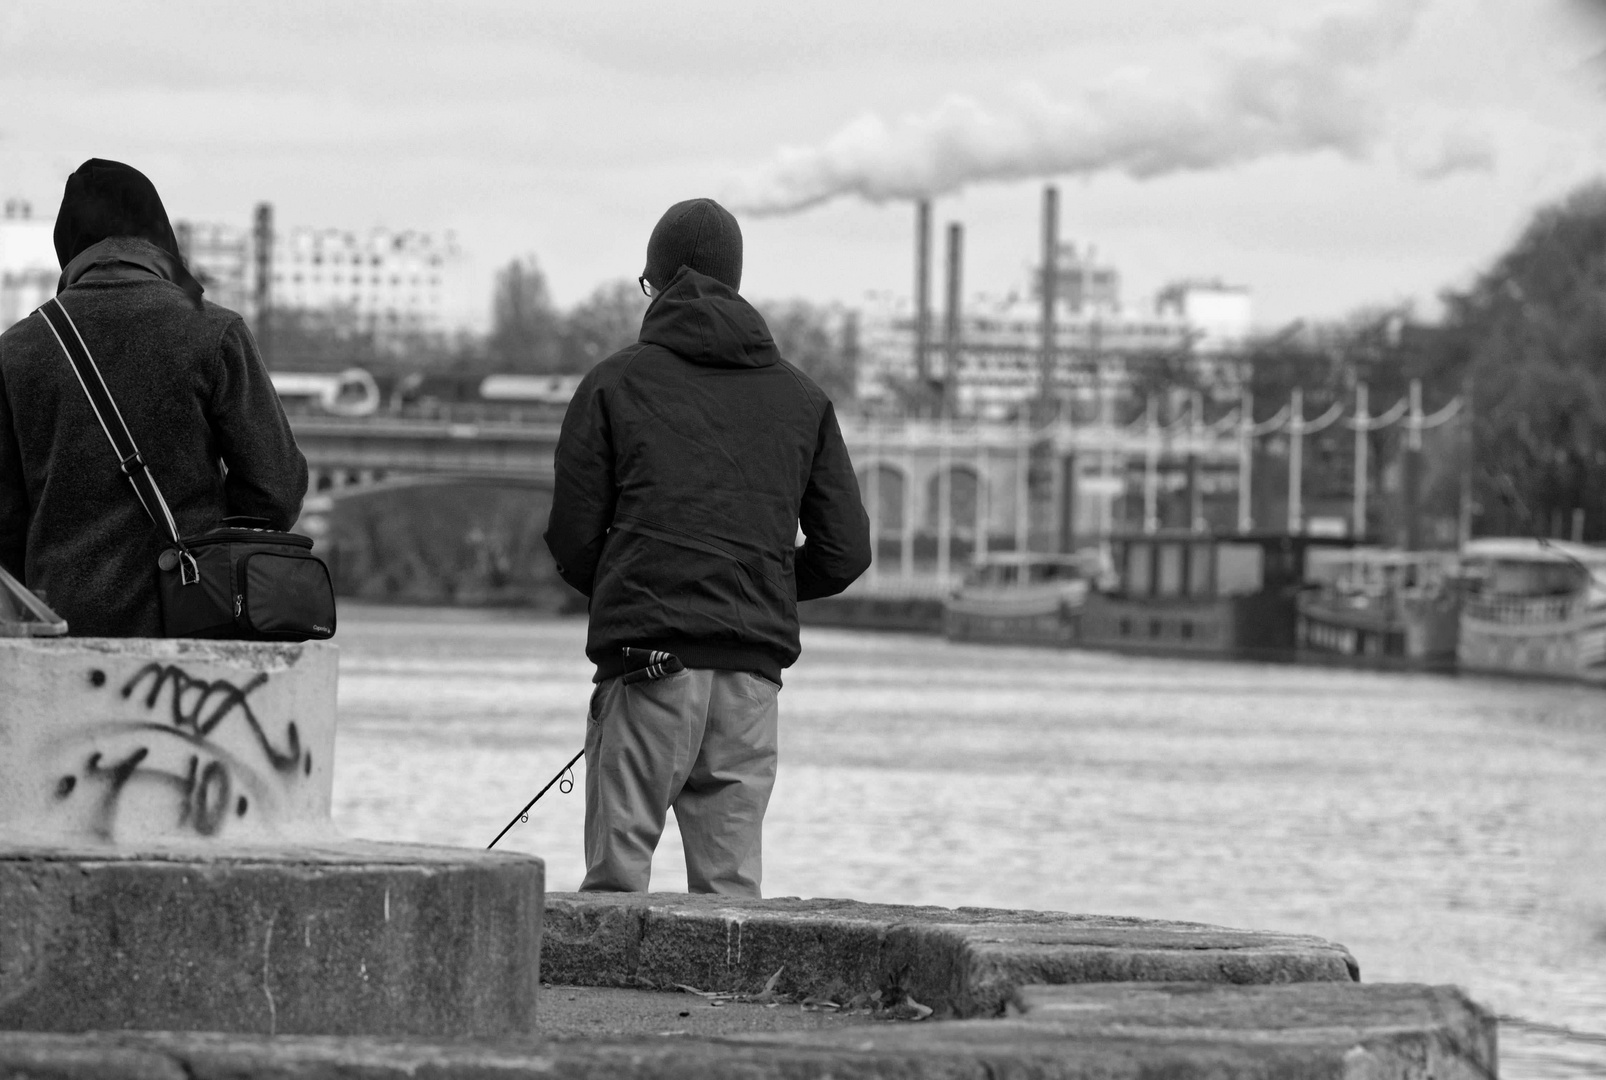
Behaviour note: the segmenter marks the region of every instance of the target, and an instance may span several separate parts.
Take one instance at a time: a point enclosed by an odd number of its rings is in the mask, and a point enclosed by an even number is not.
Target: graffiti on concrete
[[[55,788],[56,799],[97,798],[89,827],[98,838],[111,840],[121,804],[132,785],[170,790],[175,800],[178,827],[206,838],[218,835],[230,816],[244,818],[259,803],[273,799],[273,778],[282,784],[312,773],[312,754],[303,748],[295,720],[286,721],[282,742],[276,743],[251,705],[249,696],[269,681],[267,673],[259,673],[242,686],[224,679],[210,680],[195,677],[177,665],[148,663],[122,685],[118,694],[148,718],[110,722],[95,729],[98,743],[112,737],[126,746],[116,755],[98,749],[88,755],[77,774],[62,775]],[[249,745],[261,754],[260,766],[220,744],[215,735],[224,724],[243,725],[249,733]],[[107,685],[106,673],[96,668],[89,673],[89,684],[97,689]]]

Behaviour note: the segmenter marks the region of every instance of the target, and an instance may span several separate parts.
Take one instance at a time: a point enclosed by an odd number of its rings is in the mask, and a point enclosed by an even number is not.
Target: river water
[[[1507,1078],[1606,1077],[1606,692],[1563,684],[1257,664],[1133,658],[1099,653],[953,644],[922,636],[805,628],[803,659],[787,673],[781,700],[781,768],[765,832],[765,895],[830,896],[891,903],[998,906],[1154,917],[1317,934],[1348,946],[1367,980],[1455,983],[1501,1015],[1502,1074]],[[582,744],[590,671],[583,658],[584,621],[450,610],[350,606],[341,610],[341,716],[335,773],[335,821],[351,836],[483,847]],[[582,876],[583,761],[572,794],[553,789],[498,846],[544,856],[551,890],[574,890]],[[672,822],[655,866],[655,889],[684,890],[684,864]]]

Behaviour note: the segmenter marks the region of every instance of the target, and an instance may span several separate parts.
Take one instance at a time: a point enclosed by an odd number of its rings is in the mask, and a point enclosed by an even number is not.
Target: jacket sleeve
[[[30,507],[24,479],[20,452],[3,381],[0,381],[0,565],[20,581],[25,581],[26,538],[30,521]]]
[[[601,369],[596,367],[582,381],[566,410],[555,455],[553,496],[545,540],[563,580],[584,595],[591,597],[594,579],[618,501],[611,430]]]
[[[796,556],[795,573],[799,602],[838,594],[870,567],[871,553],[868,518],[861,501],[857,479],[831,404],[827,402],[822,417],[811,473],[800,508],[799,521],[806,540]]]
[[[308,484],[307,463],[296,444],[281,403],[251,335],[242,320],[236,319],[226,328],[219,345],[219,370],[211,400],[211,421],[218,451],[226,466],[225,501],[229,516],[248,516],[266,519],[277,529],[289,529],[297,519]]]

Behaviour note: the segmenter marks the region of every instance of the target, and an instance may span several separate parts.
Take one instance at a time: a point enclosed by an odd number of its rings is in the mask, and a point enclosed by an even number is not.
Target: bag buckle
[[[200,580],[198,565],[193,555],[188,550],[179,550],[179,564],[181,584],[185,586],[198,584]]]
[[[136,470],[144,470],[146,466],[139,451],[136,449],[133,453],[120,461],[120,468],[124,475],[131,477]]]

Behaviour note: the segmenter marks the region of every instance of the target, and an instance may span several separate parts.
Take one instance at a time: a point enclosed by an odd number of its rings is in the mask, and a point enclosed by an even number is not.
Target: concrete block
[[[1195,984],[1064,986],[1022,986],[1013,997],[1011,1013],[1074,1039],[1118,1039],[1156,1045],[1167,1042],[1298,1046],[1311,1063],[1325,1058],[1333,1075],[1359,1079],[1377,1077],[1485,1078],[1497,1075],[1497,1018],[1453,986],[1310,982],[1290,985],[1225,987]]]
[[[666,987],[685,984],[708,990],[758,991],[783,966],[777,990],[794,995],[882,992],[887,1000],[907,993],[942,1016],[997,1016],[1018,987],[1029,984],[1116,981],[1195,981],[1244,984],[1359,980],[1358,965],[1343,947],[1310,936],[1226,929],[1198,924],[1055,913],[876,905],[843,900],[787,898],[750,901],[679,894],[561,893],[546,897],[543,963],[547,981],[576,985]]]
[[[174,639],[6,639],[0,639],[0,843],[134,845],[149,843],[235,844],[333,838],[329,816],[336,714],[337,648],[329,643],[282,644]]]
[[[0,848],[0,1029],[63,1031],[153,1029],[440,1036],[495,1036],[529,1032],[535,1023],[544,868],[539,859],[521,855],[344,841],[279,847],[261,845],[202,856],[190,850],[142,851]]]
[[[1340,1080],[1486,1080],[1496,1074],[1494,1020],[1452,988],[1327,983],[1275,987],[1114,985],[1054,988],[1058,998],[1022,991],[1023,1018],[879,1024],[826,1031],[773,1032],[718,1038],[509,1039],[493,1043],[163,1034],[77,1037],[0,1034],[0,1076],[125,1078],[362,1077],[366,1080],[541,1077],[545,1080],[636,1080],[676,1078],[687,1080],[865,1080],[895,1076],[909,1080],[990,1080],[1003,1076],[1061,1080],[1261,1080],[1327,1077]]]

